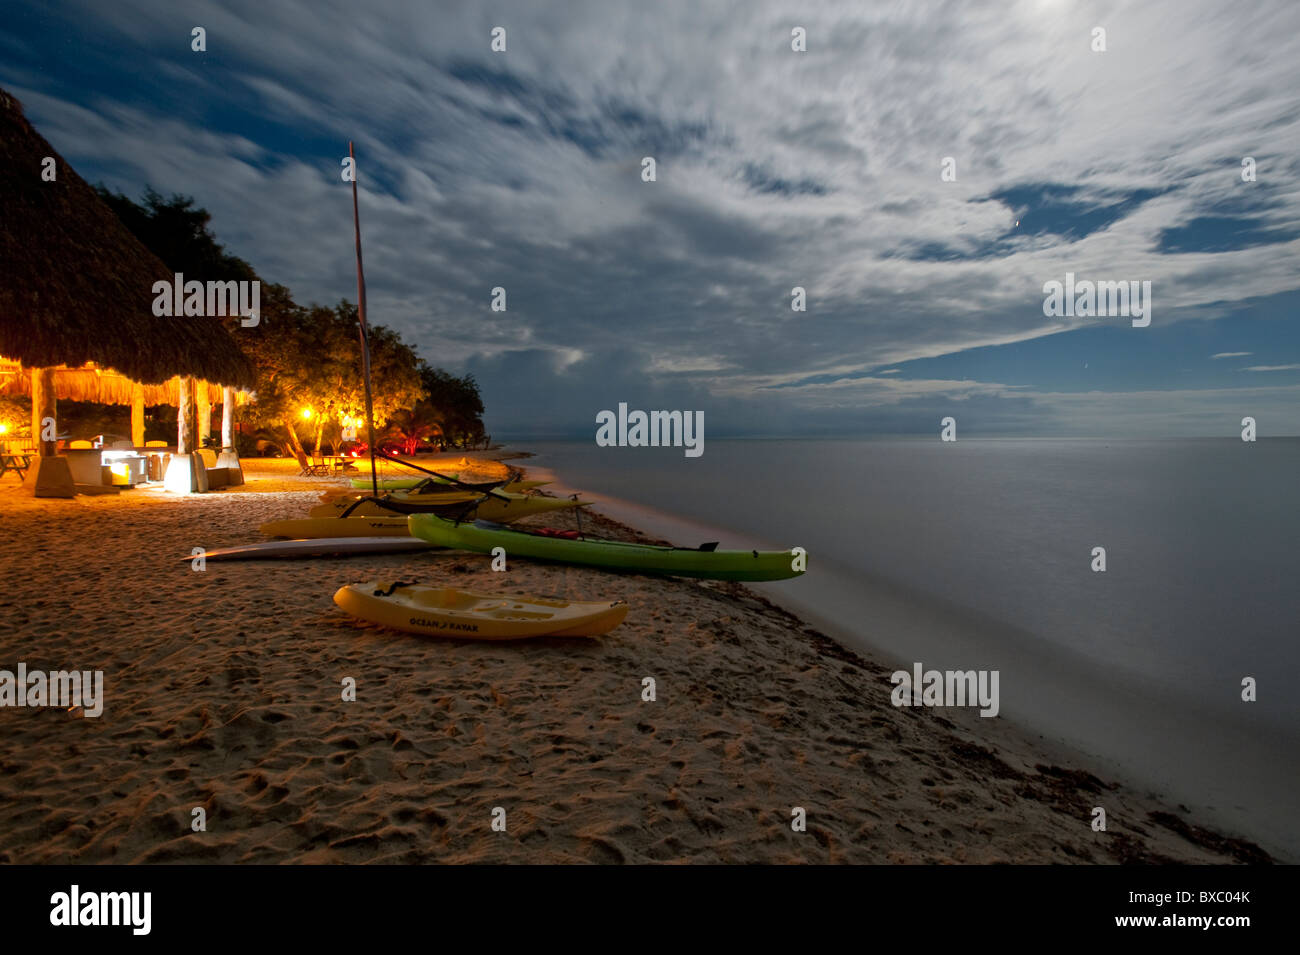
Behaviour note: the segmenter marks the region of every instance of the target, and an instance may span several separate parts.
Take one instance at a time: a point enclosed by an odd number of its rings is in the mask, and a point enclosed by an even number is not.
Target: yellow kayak
[[[507,523],[532,515],[573,509],[590,503],[558,498],[505,494],[505,499],[490,497],[478,504],[469,515],[471,519],[485,520],[500,523]],[[483,495],[430,496],[393,492],[388,496],[396,502],[406,504],[429,505],[429,511],[454,520],[469,504]],[[308,513],[310,518],[325,518],[338,517],[355,502],[356,498],[336,498],[312,507]],[[403,516],[367,500],[352,511],[349,517],[388,516]]]
[[[624,620],[629,606],[622,602],[569,601],[545,598],[487,594],[457,589],[384,582],[368,582],[343,586],[334,595],[335,604],[351,616],[387,627],[429,636],[486,640],[510,640],[544,636],[589,637],[607,633]]]

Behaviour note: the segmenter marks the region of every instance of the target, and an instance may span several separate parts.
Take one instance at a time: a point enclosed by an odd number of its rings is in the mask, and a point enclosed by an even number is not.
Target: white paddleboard
[[[207,551],[203,556],[205,560],[229,560],[303,557],[381,553],[398,553],[434,549],[435,545],[417,538],[388,536],[347,537],[266,541]],[[194,560],[196,555],[180,558],[189,561]]]

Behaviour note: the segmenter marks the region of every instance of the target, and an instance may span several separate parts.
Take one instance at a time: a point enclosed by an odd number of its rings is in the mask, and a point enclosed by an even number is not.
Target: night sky
[[[217,239],[303,303],[355,298],[350,187],[339,175],[349,139],[356,141],[371,322],[393,326],[432,363],[478,376],[494,437],[591,436],[597,411],[618,406],[704,410],[710,435],[932,433],[952,414],[964,435],[1237,435],[1243,415],[1256,417],[1261,437],[1300,434],[1300,3],[1078,3],[1061,0],[975,4],[624,2],[563,3],[73,2],[44,4],[7,2],[0,40],[0,84],[22,100],[29,119],[84,177],[138,197],[146,187],[191,195],[212,213]],[[1083,279],[1152,282],[1153,323],[1137,329],[1125,318],[1046,318],[1043,285],[1069,272]],[[807,312],[791,311],[792,287],[807,289]],[[508,311],[491,311],[492,288],[506,288]],[[655,157],[657,182],[642,182],[642,157]],[[191,51],[193,27],[206,29],[207,52]],[[506,52],[491,50],[493,27],[506,28]],[[807,52],[791,50],[793,28],[806,29]],[[1106,29],[1106,52],[1092,51],[1094,27]],[[1243,157],[1254,158],[1256,182],[1242,181]],[[941,179],[944,157],[955,159],[956,181]]]

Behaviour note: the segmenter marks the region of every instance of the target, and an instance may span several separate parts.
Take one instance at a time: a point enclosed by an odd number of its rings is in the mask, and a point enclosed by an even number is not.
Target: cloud
[[[1211,356],[1212,359],[1217,360],[1227,358],[1251,356],[1252,352],[1240,351],[1238,352],[1224,352],[1216,353]]]
[[[433,362],[480,376],[492,428],[573,430],[608,390],[678,408],[707,403],[738,429],[923,425],[949,394],[1004,410],[1006,427],[1069,428],[1070,408],[1056,399],[951,382],[917,393],[882,389],[880,366],[1056,334],[1070,327],[1042,316],[1042,282],[1065,274],[1152,280],[1159,323],[1202,322],[1300,286],[1294,264],[1300,248],[1300,114],[1292,101],[1300,70],[1284,39],[1300,32],[1300,8],[1283,2],[1236,10],[1208,0],[1105,9],[1111,51],[1094,55],[1087,44],[1102,10],[1086,4],[899,5],[888,10],[846,2],[798,9],[770,0],[744,6],[674,0],[652,4],[411,4],[374,0],[361,17],[351,2],[196,0],[181,13],[152,0],[79,1],[41,17],[54,41],[1,69],[39,129],[87,176],[136,195],[145,185],[195,195],[229,248],[306,302],[355,297],[349,192],[338,170],[349,139],[356,141],[371,320],[395,327]],[[196,22],[208,28],[209,54],[191,53],[187,33]],[[791,25],[806,27],[808,53],[790,51]],[[507,53],[489,50],[492,27],[508,28]],[[657,182],[641,181],[641,158],[657,158]],[[508,311],[490,311],[491,289],[507,289]],[[1258,182],[1242,182],[1240,159],[1257,160]],[[807,289],[808,312],[790,310],[793,287]],[[956,159],[957,181],[941,182],[941,161]]]
[[[1254,372],[1268,372],[1279,371],[1300,370],[1300,363],[1293,364],[1249,366],[1243,370]]]

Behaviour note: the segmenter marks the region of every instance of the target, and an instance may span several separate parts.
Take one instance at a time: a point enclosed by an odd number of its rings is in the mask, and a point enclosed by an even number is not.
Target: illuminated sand
[[[342,479],[297,479],[295,463],[253,461],[246,489],[180,499],[154,490],[68,501],[34,501],[8,475],[0,485],[0,668],[103,669],[107,701],[98,720],[51,709],[0,709],[0,862],[554,862],[558,861],[855,862],[984,862],[1249,861],[1259,850],[1202,832],[1179,809],[1102,782],[1056,755],[1046,756],[1004,724],[962,712],[892,708],[887,668],[850,654],[738,585],[659,579],[515,562],[505,574],[491,572],[487,557],[438,553],[211,565],[201,574],[175,558],[197,547],[251,542],[261,521],[300,514]],[[438,641],[355,625],[330,602],[338,585],[376,577],[631,603],[628,621],[604,638],[509,644]],[[1091,809],[1106,808],[1109,832],[1090,831]],[[791,831],[791,809],[807,809],[807,833]],[[345,676],[357,680],[357,703],[339,699]],[[658,701],[642,702],[642,678],[655,678]],[[193,808],[206,810],[207,832],[190,831]],[[505,809],[507,832],[491,830],[493,807]],[[632,532],[606,521],[601,531],[626,538]]]

